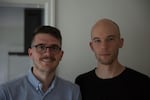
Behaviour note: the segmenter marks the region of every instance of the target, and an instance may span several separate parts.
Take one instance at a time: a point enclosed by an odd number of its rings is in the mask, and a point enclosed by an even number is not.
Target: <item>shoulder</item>
[[[126,68],[126,70],[124,72],[125,75],[133,79],[142,80],[146,80],[150,81],[150,77],[140,72],[130,68]]]
[[[26,76],[23,76],[23,77],[9,81],[0,85],[0,91],[5,91],[8,90],[6,91],[16,90],[20,88],[25,84],[27,83],[25,83],[26,81]]]
[[[19,92],[24,92],[25,90],[24,89],[27,82],[26,77],[25,76],[14,80],[9,81],[0,85],[0,100],[7,100],[7,99],[12,97],[10,96],[17,96],[17,95],[21,93]]]
[[[95,69],[92,70],[87,72],[86,72],[77,76],[75,80],[75,83],[78,83],[82,81],[93,79],[95,76]]]
[[[73,90],[79,91],[79,89],[78,85],[75,84],[69,81],[59,77],[57,77],[57,86],[59,86],[59,88],[63,88]]]

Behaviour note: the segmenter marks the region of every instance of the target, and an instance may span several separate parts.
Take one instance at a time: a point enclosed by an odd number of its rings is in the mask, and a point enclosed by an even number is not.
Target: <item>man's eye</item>
[[[51,49],[55,50],[59,50],[59,47],[55,46],[52,46]]]
[[[96,43],[102,42],[101,41],[97,39],[98,40],[94,40],[95,44]]]
[[[111,37],[106,40],[111,41],[115,39]]]
[[[40,45],[37,47],[41,49],[41,50],[45,49],[45,46],[44,45]]]

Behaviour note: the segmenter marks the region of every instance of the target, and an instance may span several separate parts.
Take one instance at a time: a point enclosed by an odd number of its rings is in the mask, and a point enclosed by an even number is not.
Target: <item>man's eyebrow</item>
[[[107,36],[108,38],[113,37],[114,38],[118,36],[116,35],[109,35]]]
[[[40,44],[35,44],[38,45],[46,45],[42,43],[38,43]]]
[[[101,39],[98,37],[94,37],[94,38],[91,39],[93,40]]]
[[[118,37],[115,35],[109,35],[106,37]],[[101,39],[98,37],[94,37],[91,39],[95,40],[96,39]]]
[[[56,44],[53,44],[49,46],[57,47],[61,47],[60,46]]]

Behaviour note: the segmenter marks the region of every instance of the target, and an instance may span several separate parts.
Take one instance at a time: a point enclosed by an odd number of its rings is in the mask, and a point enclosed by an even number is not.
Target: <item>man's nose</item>
[[[47,47],[45,53],[48,55],[53,54],[53,52],[50,47]]]
[[[106,49],[108,47],[108,43],[106,41],[102,41],[104,42],[101,42],[101,47],[102,49]]]

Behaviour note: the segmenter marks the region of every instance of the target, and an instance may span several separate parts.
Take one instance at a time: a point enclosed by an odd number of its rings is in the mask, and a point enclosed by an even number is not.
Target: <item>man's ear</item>
[[[122,48],[124,44],[124,39],[122,37],[120,40],[120,46],[118,47]]]
[[[90,40],[89,45],[92,51],[94,50],[93,47],[93,45],[91,41]]]
[[[60,62],[64,54],[64,51],[59,52],[61,53],[60,58]]]
[[[28,52],[29,57],[33,56],[32,55],[32,49],[30,48],[29,47]]]

